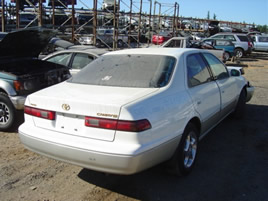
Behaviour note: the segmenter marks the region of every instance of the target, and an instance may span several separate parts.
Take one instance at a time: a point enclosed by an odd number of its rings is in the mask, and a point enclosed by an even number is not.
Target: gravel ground
[[[246,76],[255,87],[255,93],[253,98],[247,105],[247,116],[242,120],[234,120],[229,117],[209,133],[200,143],[200,152],[195,168],[188,177],[176,177],[166,174],[162,165],[157,166],[141,173],[129,176],[109,175],[85,169],[57,161],[38,155],[27,150],[21,144],[17,133],[0,133],[0,200],[6,201],[10,200],[45,201],[57,200],[125,201],[144,200],[149,201],[166,200],[200,201],[204,200],[231,201],[268,201],[268,176],[267,172],[268,166],[268,54],[262,53],[255,54],[249,59],[242,59],[239,65],[245,67]]]

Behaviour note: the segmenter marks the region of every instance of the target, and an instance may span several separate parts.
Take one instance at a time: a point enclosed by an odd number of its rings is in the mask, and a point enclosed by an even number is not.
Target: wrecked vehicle
[[[0,43],[0,131],[6,131],[12,129],[15,125],[17,116],[16,114],[18,110],[23,110],[26,97],[30,94],[46,87],[62,82],[70,77],[70,73],[68,68],[62,65],[40,60],[39,61],[38,56],[50,40],[55,34],[52,30],[36,28],[29,29],[25,29],[9,33],[5,37]]]

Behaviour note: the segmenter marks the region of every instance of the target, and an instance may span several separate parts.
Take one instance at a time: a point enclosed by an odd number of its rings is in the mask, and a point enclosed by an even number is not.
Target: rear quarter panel
[[[137,135],[137,140],[140,144],[144,144],[146,146],[156,146],[181,136],[187,124],[192,117],[196,115],[192,105],[192,103],[188,93],[187,92],[185,86],[185,72],[184,61],[180,58],[177,62],[176,67],[174,70],[173,75],[169,83],[166,87],[161,88],[156,92],[148,96],[142,98],[132,103],[126,105],[122,107],[120,114],[120,119],[148,119],[150,122],[152,127],[149,132],[142,132]],[[122,138],[117,134],[116,139],[118,136],[121,140]]]

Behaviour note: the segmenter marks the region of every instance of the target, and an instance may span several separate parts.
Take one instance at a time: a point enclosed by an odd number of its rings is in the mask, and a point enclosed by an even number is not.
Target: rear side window
[[[268,37],[259,37],[259,42],[268,42]]]
[[[246,36],[241,35],[237,35],[237,37],[241,40],[239,41],[245,42],[249,42],[249,38]]]
[[[66,66],[68,66],[70,60],[72,55],[72,53],[63,53],[58,55],[57,55],[50,57],[52,58],[47,59],[47,61],[48,61],[59,64]]]
[[[80,69],[84,67],[88,64],[94,60],[94,57],[87,54],[82,53],[79,53],[75,54],[72,65],[73,70],[74,69]]]
[[[217,79],[224,79],[228,77],[229,77],[229,76],[228,72],[226,68],[214,55],[206,53],[203,54],[209,65],[213,74],[216,78]]]
[[[81,71],[72,77],[69,82],[81,84],[95,85],[108,86],[129,87],[152,88],[157,88],[162,87],[167,85],[172,75],[174,67],[176,63],[176,59],[170,56],[154,55],[104,55],[95,60],[88,65]]]
[[[206,65],[200,54],[193,54],[187,57],[187,67],[188,83],[190,87],[193,87],[207,82],[211,80],[211,77],[207,67],[206,66]]]

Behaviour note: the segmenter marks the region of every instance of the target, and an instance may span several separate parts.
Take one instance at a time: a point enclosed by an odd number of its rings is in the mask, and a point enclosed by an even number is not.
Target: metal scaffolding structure
[[[113,9],[109,9],[103,6],[100,0],[93,0],[93,4],[92,7],[80,0],[80,2],[86,9],[81,9],[75,8],[76,0],[71,0],[70,8],[62,1],[66,0],[51,0],[50,6],[43,6],[43,0],[39,0],[36,6],[28,0],[13,0],[13,3],[11,7],[6,5],[6,0],[1,0],[1,23],[2,31],[7,31],[7,25],[16,29],[25,28],[35,25],[42,27],[47,27],[60,30],[64,34],[68,28],[71,32],[71,41],[75,42],[78,40],[77,36],[82,32],[80,31],[87,29],[87,33],[92,35],[93,39],[93,44],[96,45],[97,40],[101,40],[98,35],[98,28],[113,28],[113,40],[112,47],[103,40],[101,42],[110,49],[117,49],[118,39],[123,29],[127,33],[128,41],[123,45],[130,47],[134,41],[137,47],[139,47],[142,39],[149,43],[153,34],[157,34],[162,30],[167,30],[172,31],[174,36],[177,35],[179,30],[182,29],[182,20],[191,20],[200,24],[207,24],[208,20],[204,19],[186,18],[179,17],[179,11],[180,7],[178,3],[171,4],[150,0],[146,1],[142,0],[138,2],[122,0],[114,0]],[[25,1],[28,7],[35,16],[31,21],[26,24],[21,24],[21,16],[22,12],[20,7],[21,1]],[[143,4],[149,4],[149,11],[144,11],[144,7]],[[86,17],[83,21],[79,20],[79,17],[84,15]],[[61,5],[61,9],[57,8],[54,1]],[[120,9],[121,5],[129,10],[125,11]],[[11,17],[10,16],[15,9],[15,16]],[[238,24],[236,23],[225,22],[228,24]],[[16,22],[10,23],[11,19]],[[7,20],[7,15],[9,15],[9,20]],[[199,32],[203,30],[195,30]],[[60,15],[62,18],[58,19]],[[191,26],[191,31],[193,31]]]

